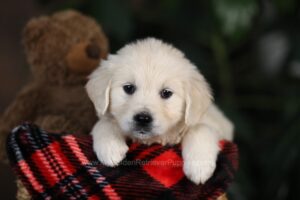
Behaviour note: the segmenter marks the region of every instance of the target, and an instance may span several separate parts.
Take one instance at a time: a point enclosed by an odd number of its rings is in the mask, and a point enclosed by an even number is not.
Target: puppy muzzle
[[[152,115],[148,112],[140,112],[133,116],[133,120],[135,124],[134,130],[135,132],[139,132],[141,134],[147,134],[151,132],[153,119]]]

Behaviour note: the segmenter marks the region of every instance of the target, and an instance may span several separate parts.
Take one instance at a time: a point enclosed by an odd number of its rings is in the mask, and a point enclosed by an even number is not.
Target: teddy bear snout
[[[88,57],[92,59],[99,59],[100,57],[101,51],[99,46],[98,45],[94,43],[91,43],[87,45],[85,49],[85,51]]]
[[[80,74],[88,74],[92,71],[98,66],[103,53],[99,45],[100,44],[90,41],[91,42],[83,41],[76,44],[74,44],[70,49],[66,57],[67,64],[70,70],[75,73]]]

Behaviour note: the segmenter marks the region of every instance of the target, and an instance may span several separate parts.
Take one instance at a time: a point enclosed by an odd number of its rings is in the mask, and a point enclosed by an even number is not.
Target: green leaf
[[[251,28],[252,20],[258,11],[258,6],[256,0],[213,0],[213,9],[221,31],[223,34],[233,39],[238,40],[244,36]]]

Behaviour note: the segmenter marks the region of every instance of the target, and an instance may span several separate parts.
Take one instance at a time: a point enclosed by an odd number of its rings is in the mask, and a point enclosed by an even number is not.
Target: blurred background
[[[185,52],[187,57],[195,63],[210,83],[214,92],[216,102],[233,121],[236,126],[236,135],[235,140],[239,147],[240,153],[240,168],[235,180],[228,191],[230,199],[244,200],[249,199],[261,199],[284,200],[299,199],[297,192],[300,191],[300,0],[263,0],[259,1],[251,0],[212,0],[208,1],[192,0],[80,0],[63,1],[59,0],[28,0],[22,3],[16,0],[2,2],[0,11],[0,115],[19,90],[30,78],[29,67],[26,62],[21,43],[22,28],[30,18],[69,8],[73,8],[93,17],[102,25],[110,41],[112,53],[130,41],[149,36],[155,36],[173,44]],[[0,165],[0,183],[1,199],[14,199],[15,194],[14,177],[8,167]]]

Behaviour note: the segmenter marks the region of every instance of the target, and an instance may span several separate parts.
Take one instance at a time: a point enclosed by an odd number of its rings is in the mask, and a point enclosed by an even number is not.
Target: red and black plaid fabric
[[[184,175],[182,169],[182,162],[180,146],[163,146],[155,144],[150,146],[135,144],[131,144],[129,152],[127,156],[119,166],[114,168],[104,166],[98,162],[96,157],[92,149],[92,141],[91,137],[86,135],[54,134],[48,133],[29,123],[17,127],[12,132],[7,141],[7,149],[10,161],[16,173],[30,193],[34,199],[126,199],[130,200],[135,199],[215,199],[219,196],[224,193],[230,182],[232,182],[234,173],[237,168],[237,148],[235,144],[224,141],[220,142],[221,152],[218,158],[216,170],[212,178],[207,181],[204,185],[196,185],[189,181]]]

